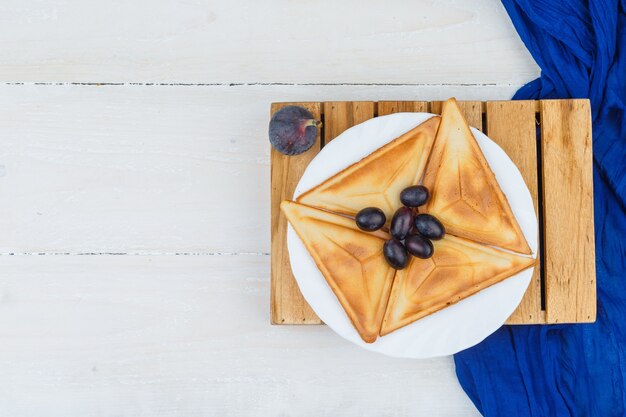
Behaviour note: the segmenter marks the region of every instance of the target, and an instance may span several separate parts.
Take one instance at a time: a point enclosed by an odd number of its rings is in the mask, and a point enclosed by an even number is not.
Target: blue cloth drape
[[[597,322],[593,324],[545,326],[505,326],[478,345],[455,355],[456,372],[461,385],[483,416],[626,416],[626,104],[626,0],[503,0],[504,5],[521,38],[542,70],[540,78],[529,83],[516,93],[514,99],[563,98],[590,98],[593,118],[594,192],[598,302]]]

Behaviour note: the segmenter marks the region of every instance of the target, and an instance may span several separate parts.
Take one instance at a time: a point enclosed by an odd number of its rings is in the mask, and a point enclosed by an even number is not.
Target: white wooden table
[[[269,325],[269,147],[265,131],[271,101],[419,99],[505,99],[540,72],[517,36],[501,4],[495,0],[458,1],[264,0],[138,0],[4,0],[0,6],[0,402],[1,417],[176,416],[473,416],[478,414],[457,384],[451,357],[420,361],[391,359],[366,352],[343,341],[325,326],[273,327]]]

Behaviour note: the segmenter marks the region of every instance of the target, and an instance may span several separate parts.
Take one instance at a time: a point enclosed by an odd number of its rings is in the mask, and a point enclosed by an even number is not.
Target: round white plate
[[[459,302],[385,336],[370,344],[363,342],[340,304],[293,228],[288,226],[287,241],[292,270],[304,297],[319,317],[340,336],[366,349],[397,357],[422,358],[449,355],[477,344],[500,327],[518,306],[532,277],[533,269],[528,269]],[[349,129],[325,146],[309,165],[294,192],[294,200],[303,192],[316,185],[433,116],[427,113],[399,113],[371,119]],[[531,195],[518,169],[502,149],[480,131],[472,128],[473,133],[510,204],[527,241],[536,258],[538,226]]]

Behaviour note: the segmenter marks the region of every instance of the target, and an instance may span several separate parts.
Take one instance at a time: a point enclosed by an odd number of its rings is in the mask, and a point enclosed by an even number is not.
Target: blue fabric
[[[505,326],[477,346],[455,355],[456,372],[461,385],[483,416],[626,416],[626,115],[626,0],[502,0],[521,38],[542,70],[540,78],[529,83],[517,92],[514,99],[563,98],[589,98],[592,106],[593,128],[595,225],[598,302],[597,322],[593,324],[543,326]]]

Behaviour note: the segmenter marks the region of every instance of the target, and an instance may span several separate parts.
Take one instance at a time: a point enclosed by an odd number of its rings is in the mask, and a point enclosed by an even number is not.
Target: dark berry
[[[357,213],[355,218],[357,226],[362,230],[367,231],[374,231],[380,229],[384,225],[386,221],[386,217],[384,213],[381,209],[374,207],[369,207],[361,210]]]
[[[405,246],[407,251],[411,254],[419,258],[424,259],[430,258],[433,254],[434,249],[431,241],[419,235],[408,235],[405,240]]]
[[[441,239],[445,234],[445,229],[441,222],[436,218],[429,214],[419,214],[415,216],[414,225],[419,234],[425,237],[430,239],[437,240]]]
[[[318,129],[318,121],[313,117],[312,113],[303,107],[295,106],[287,106],[274,113],[269,124],[269,139],[272,146],[278,151],[286,155],[295,155],[303,153],[312,147],[316,140]]]
[[[408,207],[418,207],[424,205],[427,201],[429,197],[428,189],[424,186],[420,185],[416,185],[405,188],[400,195],[400,199],[403,204]]]
[[[406,248],[402,244],[402,243],[394,239],[389,239],[391,240],[386,241],[383,247],[383,252],[386,259],[390,266],[396,269],[402,269],[406,267],[408,263],[408,254]]]
[[[399,240],[403,240],[408,234],[411,228],[411,224],[413,220],[413,213],[411,209],[406,207],[402,207],[397,210],[392,218],[390,225],[390,233],[395,239]]]

